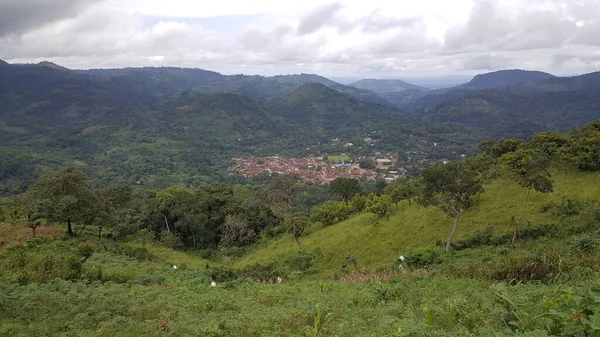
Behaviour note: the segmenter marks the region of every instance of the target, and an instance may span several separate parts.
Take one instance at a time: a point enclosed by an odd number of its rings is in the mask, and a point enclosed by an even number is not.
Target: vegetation
[[[600,336],[600,120],[565,134],[547,131],[526,139],[488,140],[476,145],[485,132],[454,137],[459,129],[436,124],[419,128],[419,119],[367,101],[368,92],[358,101],[339,92],[353,92],[312,76],[261,78],[172,69],[73,72],[43,65],[17,67],[1,63],[11,80],[0,79],[2,144],[0,222],[0,335],[78,335],[323,336]],[[343,145],[332,137],[359,144],[368,135],[381,150],[399,151],[403,161],[422,164],[413,177],[391,183],[340,178],[324,186],[301,182],[298,177],[273,175],[244,180],[218,170],[230,157],[253,153],[305,153],[308,148],[320,153],[341,153]],[[542,85],[560,86],[563,80],[550,78],[522,85],[538,95]],[[480,153],[463,159],[456,150],[469,146]],[[350,151],[359,157],[376,149],[366,144]],[[432,157],[449,155],[444,162],[429,165],[424,153]],[[511,90],[506,97],[497,91],[484,93],[502,100],[516,93]],[[189,87],[204,88],[205,93],[191,91]],[[322,84],[305,84],[307,77]],[[449,218],[454,222],[448,237]]]

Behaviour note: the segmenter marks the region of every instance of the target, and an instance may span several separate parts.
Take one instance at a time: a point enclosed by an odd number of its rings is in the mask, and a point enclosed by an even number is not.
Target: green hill
[[[413,90],[428,91],[428,89],[426,88],[411,84],[404,81],[398,80],[374,79],[364,79],[353,83],[349,85],[361,89],[368,90],[380,94],[396,93],[411,89]]]
[[[378,224],[374,224],[369,214],[360,214],[352,218],[329,227],[316,229],[302,239],[302,246],[309,251],[317,251],[323,254],[323,258],[313,271],[322,278],[339,273],[341,265],[347,264],[346,256],[354,256],[360,269],[374,270],[388,266],[396,260],[399,255],[407,255],[412,249],[434,245],[439,241],[445,241],[451,230],[452,220],[434,207],[426,208],[413,203],[410,207],[405,200],[388,220],[380,220]],[[498,233],[508,233],[515,228],[510,219],[519,215],[525,196],[525,190],[508,180],[500,179],[487,186],[485,192],[474,200],[475,205],[462,217],[457,236],[458,240],[467,238],[492,225]],[[595,201],[600,197],[600,173],[586,173],[571,172],[553,174],[555,193],[547,194],[534,193],[531,197],[523,223],[530,227],[556,222],[556,216],[550,212],[542,210],[544,205],[559,205],[567,199]],[[232,262],[231,267],[244,268],[259,263],[266,263],[278,257],[293,254],[297,249],[292,236],[286,236],[280,239],[264,242],[253,248],[241,258]]]

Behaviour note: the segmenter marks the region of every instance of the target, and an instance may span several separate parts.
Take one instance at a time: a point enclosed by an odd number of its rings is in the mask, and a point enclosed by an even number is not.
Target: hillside
[[[389,220],[381,220],[375,225],[368,214],[361,214],[343,222],[328,227],[316,229],[302,239],[304,249],[322,254],[320,262],[312,271],[322,278],[339,272],[341,265],[347,263],[346,256],[353,256],[358,263],[356,268],[372,270],[387,266],[401,255],[407,256],[411,250],[435,244],[439,241],[445,241],[451,229],[452,220],[437,208],[425,208],[415,204],[409,205],[405,200],[394,210]],[[526,191],[511,181],[500,179],[487,186],[485,192],[475,200],[475,206],[462,218],[457,236],[458,240],[467,238],[489,226],[493,226],[497,234],[509,232],[514,228],[510,218],[518,216],[522,206]],[[534,193],[531,196],[524,221],[529,228],[555,222],[555,214],[542,210],[544,205],[559,205],[567,199],[593,201],[599,197],[600,185],[600,173],[571,173],[553,175],[555,189],[553,194]],[[245,268],[258,263],[266,263],[278,257],[293,254],[296,250],[293,237],[287,236],[280,239],[265,242],[252,249],[241,258],[231,262],[231,266],[237,268]]]
[[[516,91],[523,91],[525,86],[537,87],[553,80],[559,81],[562,79],[543,72],[514,69],[516,70],[504,70],[476,75],[472,80],[467,83],[452,87],[428,91],[415,95],[408,100],[404,101],[398,106],[409,111],[413,111],[430,108],[443,103],[471,95],[475,92],[490,90],[510,90],[514,87]]]
[[[482,90],[506,87],[529,83],[535,83],[554,78],[555,76],[544,72],[515,69],[513,70],[503,70],[477,75],[468,83],[458,86],[459,89],[472,90]]]
[[[312,84],[294,91],[304,80],[315,80],[313,75],[286,76],[273,78],[242,76],[224,77],[216,73],[196,69],[158,68],[103,70],[80,72],[43,64],[39,65],[8,65],[2,68],[3,75],[0,79],[0,142],[0,153],[4,159],[0,168],[0,194],[5,195],[21,191],[44,170],[68,164],[84,165],[95,178],[94,185],[101,186],[108,183],[145,184],[149,186],[164,186],[189,183],[192,175],[201,176],[203,183],[228,181],[229,177],[225,170],[232,156],[273,155],[305,156],[312,154],[305,149],[345,151],[341,145],[330,146],[330,139],[337,137],[346,137],[345,142],[359,143],[373,131],[381,131],[383,136],[378,151],[386,151],[419,147],[415,142],[404,142],[414,128],[405,113],[358,100],[322,85]],[[232,92],[218,85],[229,81],[248,84]],[[204,83],[211,93],[203,93],[202,85],[193,91],[189,88]]]
[[[462,95],[433,107],[429,108],[422,112],[423,121],[474,128],[492,138],[528,138],[535,133],[547,130],[567,131],[574,126],[582,126],[600,117],[600,98],[595,91],[533,91],[526,93],[514,87],[514,90],[496,90]]]
[[[518,214],[524,190],[502,180],[489,185],[462,221],[458,239],[469,238],[464,247],[447,255],[430,246],[448,234],[450,219],[436,211],[402,203],[390,220],[374,224],[364,214],[323,229],[318,228],[302,238],[305,250],[298,253],[291,238],[264,240],[240,257],[238,251],[217,261],[207,260],[192,252],[174,251],[151,239],[147,230],[119,242],[84,233],[78,238],[51,239],[55,231],[42,231],[38,237],[20,245],[27,233],[14,225],[0,223],[0,228],[7,228],[9,246],[0,245],[0,333],[8,335],[37,335],[62,336],[67,330],[74,335],[123,336],[157,335],[248,336],[424,336],[548,336],[579,336],[596,328],[588,323],[598,312],[598,217],[579,206],[584,201],[598,202],[599,174],[569,172],[555,175],[556,191],[550,195],[533,195],[525,219],[528,223],[522,231],[527,233],[514,249],[505,244],[489,244],[491,232],[475,232],[490,225],[496,228],[495,236],[510,228],[510,215]],[[574,311],[584,319],[572,319]],[[518,310],[519,319],[510,317]]]
[[[355,87],[361,89],[368,90],[380,94],[384,94],[400,92],[407,90],[414,89],[412,90],[428,91],[428,89],[426,88],[411,84],[407,82],[399,80],[377,79],[365,79],[349,84],[349,86]]]

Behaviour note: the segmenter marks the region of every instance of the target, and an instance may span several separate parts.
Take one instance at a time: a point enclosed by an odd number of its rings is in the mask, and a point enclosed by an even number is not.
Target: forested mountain
[[[532,83],[554,78],[556,76],[543,72],[515,69],[511,70],[503,70],[477,75],[468,83],[458,86],[459,89],[472,90],[481,90],[505,87],[528,83]]]
[[[399,80],[390,80],[366,79],[350,84],[350,86],[364,90],[367,90],[375,93],[391,105],[395,107],[401,107],[409,102],[425,95],[429,90],[429,89],[415,85]]]
[[[447,101],[471,95],[471,91],[478,91],[496,89],[501,89],[516,86],[530,84],[534,86],[544,81],[556,78],[555,76],[544,72],[514,69],[512,70],[504,70],[476,75],[472,80],[467,83],[450,88],[445,88],[423,92],[417,95],[413,95],[410,100],[405,100],[396,106],[411,111],[429,108]]]
[[[348,152],[357,155],[371,154],[376,151],[405,153],[410,151],[429,159],[452,158],[473,151],[481,140],[490,137],[529,137],[536,131],[551,129],[565,130],[597,118],[600,104],[596,89],[600,87],[599,73],[569,78],[555,78],[494,90],[449,90],[425,110],[412,114],[388,107],[389,101],[373,92],[341,85],[316,75],[305,74],[268,77],[239,75],[227,76],[200,69],[165,68],[138,68],[74,71],[47,62],[31,65],[11,65],[0,61],[0,194],[10,194],[22,191],[44,170],[74,163],[85,166],[94,177],[92,184],[98,186],[114,183],[160,186],[225,182],[232,179],[224,169],[233,156],[270,155],[306,156],[311,154]],[[376,145],[366,146],[365,138],[372,138]]]
[[[600,88],[600,72],[571,77],[551,77],[544,80],[520,84],[495,90],[466,91],[460,90],[453,90],[438,98],[441,102],[435,102],[429,107],[420,112],[425,120],[431,123],[443,123],[476,128],[480,131],[493,138],[506,137],[530,138],[534,133],[546,130],[557,130],[565,132],[574,126],[581,126],[594,120],[600,118],[600,96],[598,92]]]
[[[400,92],[413,89],[413,90],[428,91],[429,89],[415,85],[411,84],[401,80],[385,79],[364,79],[351,84],[350,86],[365,90],[368,90],[380,94],[384,94]]]
[[[269,77],[255,76],[226,76],[198,69],[158,68],[81,71],[74,71],[47,64],[27,65],[13,65],[3,64],[0,85],[0,151],[3,159],[0,175],[2,195],[22,191],[41,172],[47,169],[73,163],[86,166],[86,170],[95,177],[94,186],[103,186],[109,183],[150,186],[167,186],[175,184],[196,184],[227,181],[231,179],[225,169],[233,156],[274,155],[304,156],[323,151],[370,153],[377,151],[418,151],[431,135],[443,136],[456,133],[456,129],[446,129],[429,132],[415,124],[416,120],[406,113],[377,104],[362,101],[353,93],[361,90],[342,86],[314,75],[298,75]],[[362,148],[359,144],[366,136],[379,140],[376,148]],[[473,148],[473,136],[460,132],[471,137],[461,144]],[[344,143],[358,143],[355,149],[346,149]],[[336,85],[350,92],[351,96],[335,90]],[[301,84],[312,80],[331,85],[334,89],[318,83]],[[343,143],[330,143],[332,138],[340,138]],[[452,146],[462,146],[459,141]]]

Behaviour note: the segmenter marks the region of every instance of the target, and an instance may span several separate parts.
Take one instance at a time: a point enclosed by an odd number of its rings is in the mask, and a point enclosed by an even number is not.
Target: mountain
[[[428,89],[399,80],[389,79],[364,79],[357,82],[350,84],[350,86],[357,88],[374,92],[380,94],[385,94],[401,92],[407,90],[415,90],[428,91]]]
[[[459,89],[472,90],[481,90],[505,87],[528,83],[537,82],[553,78],[556,76],[543,72],[514,69],[512,70],[503,70],[477,75],[469,82],[458,87]]]
[[[361,101],[322,84],[301,82],[320,79],[304,75],[269,78],[258,76],[226,76],[198,69],[153,68],[77,71],[46,65],[8,65],[0,67],[0,147],[0,195],[20,192],[44,170],[70,164],[84,165],[94,179],[93,186],[104,186],[111,183],[160,187],[174,185],[225,182],[233,180],[225,169],[231,157],[258,155],[304,156],[319,152],[371,154],[375,151],[406,151],[420,149],[430,134],[426,128],[418,128],[408,114],[382,105]],[[376,148],[361,146],[367,136],[378,140]],[[333,87],[342,86],[332,81],[323,81]],[[344,147],[345,142],[357,144],[355,148]],[[201,178],[191,181],[192,174]],[[337,137],[343,142],[331,142]]]
[[[556,81],[563,79],[544,72],[521,70],[515,70],[504,70],[477,75],[469,82],[455,87],[433,90],[415,96],[410,100],[405,100],[399,107],[411,111],[430,108],[443,103],[471,95],[473,91],[477,91],[509,88],[515,91],[523,91],[527,87],[534,91],[537,88],[545,83]]]
[[[440,104],[421,111],[423,122],[466,127],[484,133],[490,138],[510,137],[529,138],[532,134],[546,130],[556,130],[566,132],[574,126],[581,126],[600,118],[600,96],[597,92],[600,88],[600,73],[593,73],[577,77],[567,78],[552,78],[539,82],[520,85],[503,89],[463,92],[459,95]]]

